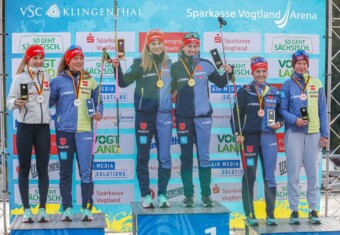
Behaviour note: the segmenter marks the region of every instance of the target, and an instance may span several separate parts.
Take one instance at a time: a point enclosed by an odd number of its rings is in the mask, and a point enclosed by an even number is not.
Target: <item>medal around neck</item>
[[[188,81],[188,85],[192,87],[193,86],[195,85],[195,80],[193,79],[189,79]]]
[[[37,98],[37,102],[39,103],[43,103],[44,101],[44,96],[42,95],[38,95]]]
[[[164,86],[164,82],[162,80],[158,80],[156,84],[156,85],[158,88],[162,88]]]
[[[259,117],[263,117],[265,113],[263,109],[259,109],[261,110],[258,110],[258,115]]]
[[[79,99],[75,99],[74,101],[74,105],[77,107],[79,107],[81,104],[81,100]]]
[[[300,95],[300,99],[303,100],[307,100],[307,95],[303,93],[303,94]]]

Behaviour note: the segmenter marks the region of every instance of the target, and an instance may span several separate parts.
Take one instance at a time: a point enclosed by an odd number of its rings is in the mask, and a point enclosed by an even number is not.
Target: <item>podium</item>
[[[294,234],[303,235],[336,235],[340,234],[340,225],[330,219],[320,218],[322,224],[316,225],[312,225],[314,224],[309,223],[307,218],[300,218],[300,225],[293,225],[289,224],[289,219],[278,219],[278,226],[269,226],[266,224],[266,220],[262,219],[258,220],[259,222],[259,226],[250,226],[246,223],[245,231],[246,229],[246,235],[252,234],[267,235],[271,234],[272,235],[290,235]]]
[[[140,202],[131,202],[133,221],[133,235],[153,235],[157,234],[168,235],[186,235],[191,234],[200,235],[229,234],[229,210],[216,201],[215,203],[215,207],[208,208],[202,207],[197,201],[194,208],[186,208],[182,206],[182,202],[172,202],[170,208],[143,208],[142,203]]]
[[[10,235],[25,235],[29,234],[36,235],[47,235],[51,234],[66,235],[89,235],[87,234],[96,235],[103,235],[105,231],[106,224],[105,215],[101,213],[93,214],[94,220],[90,222],[89,221],[85,222],[81,221],[81,215],[79,214],[74,215],[74,220],[71,222],[62,222],[61,220],[62,214],[53,214],[49,215],[50,221],[46,223],[40,223],[36,222],[32,223],[21,223],[22,215],[17,215],[10,227]],[[33,219],[36,221],[37,215],[33,215]]]

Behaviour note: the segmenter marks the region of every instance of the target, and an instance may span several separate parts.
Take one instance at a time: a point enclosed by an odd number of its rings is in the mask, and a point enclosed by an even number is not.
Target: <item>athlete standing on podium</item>
[[[200,58],[199,48],[200,42],[198,33],[186,33],[183,38],[179,55],[179,60],[173,64],[171,69],[172,83],[172,91],[174,91],[176,96],[176,108],[175,112],[176,118],[176,127],[181,149],[181,177],[184,188],[184,194],[185,198],[183,201],[183,207],[194,207],[193,162],[193,144],[195,143],[197,151],[199,168],[198,168],[202,199],[202,206],[207,207],[215,206],[210,196],[211,192],[210,184],[211,182],[211,167],[210,163],[209,150],[212,122],[211,116],[213,111],[210,103],[208,82],[210,81],[222,89],[228,82],[226,73],[221,76],[210,61]],[[229,65],[223,65],[224,71],[230,73],[233,71]]]
[[[291,211],[290,224],[300,224],[298,210],[299,199],[300,195],[299,180],[301,167],[303,164],[307,177],[307,199],[309,206],[309,222],[313,224],[320,224],[321,222],[316,211],[318,202],[319,186],[318,174],[321,156],[321,149],[327,145],[328,141],[328,125],[326,100],[324,90],[320,80],[310,76],[308,71],[309,65],[309,56],[307,52],[303,50],[298,50],[292,56],[292,64],[294,71],[290,79],[286,80],[283,85],[281,91],[281,106],[280,111],[285,123],[285,136],[284,140],[287,163],[288,191],[288,199]]]
[[[234,117],[240,116],[240,123],[238,123],[238,118],[235,118],[235,127],[236,143],[244,143],[245,158],[247,173],[243,175],[242,184],[242,191],[243,207],[246,215],[247,223],[251,226],[257,226],[258,222],[255,216],[253,200],[254,195],[254,187],[258,162],[258,158],[260,158],[262,167],[262,172],[264,180],[264,187],[267,219],[266,220],[268,225],[277,225],[274,213],[276,197],[276,189],[277,185],[275,175],[278,149],[276,135],[276,130],[283,126],[282,117],[279,115],[280,99],[278,90],[266,82],[268,74],[268,62],[262,57],[253,57],[251,60],[251,72],[253,77],[253,81],[239,89],[238,93],[238,102],[233,109]],[[237,111],[237,104],[240,112]],[[243,135],[240,134],[242,130]]]
[[[124,88],[136,82],[136,86],[134,96],[134,103],[136,114],[135,126],[137,147],[137,165],[136,169],[140,189],[144,208],[153,208],[155,205],[153,201],[150,188],[149,169],[148,165],[150,158],[150,151],[152,138],[155,138],[157,148],[158,170],[158,203],[159,207],[164,208],[169,207],[170,205],[166,196],[167,188],[171,173],[171,156],[170,152],[172,133],[172,102],[170,90],[171,80],[170,71],[172,63],[165,50],[164,43],[164,35],[159,29],[153,29],[148,32],[146,36],[146,42],[141,57],[134,60],[134,62],[127,72],[123,75],[120,65],[118,70],[119,72],[118,78],[119,86]],[[119,65],[119,61],[117,59],[112,61],[115,67]]]
[[[73,221],[72,198],[72,177],[74,156],[76,153],[81,181],[82,215],[82,221],[93,221],[93,216],[91,212],[93,204],[92,196],[93,188],[93,184],[91,180],[93,156],[92,154],[93,140],[92,119],[99,121],[102,116],[102,103],[98,106],[99,84],[84,69],[84,55],[81,47],[74,45],[69,47],[63,56],[58,68],[58,76],[51,81],[51,89],[50,106],[56,105],[56,112],[54,120],[55,122],[58,153],[60,164],[60,191],[62,199],[62,205],[64,212],[62,216],[62,221]],[[95,114],[90,117],[88,116],[85,101],[91,98],[94,100],[94,108],[99,107]]]
[[[29,200],[29,175],[31,167],[32,147],[34,146],[38,176],[39,198],[40,206],[39,204],[38,222],[47,222],[49,219],[45,209],[49,185],[48,166],[50,155],[50,118],[49,107],[50,85],[49,87],[50,79],[48,73],[45,73],[42,67],[44,60],[44,50],[42,46],[38,45],[32,45],[27,48],[17,71],[16,75],[13,79],[7,101],[7,106],[9,110],[19,109],[17,121],[17,129],[16,142],[18,154],[19,168],[19,174],[18,178],[20,194],[24,209],[22,222],[27,223],[33,223],[33,217],[30,209]],[[21,86],[27,91],[26,97],[23,97]]]

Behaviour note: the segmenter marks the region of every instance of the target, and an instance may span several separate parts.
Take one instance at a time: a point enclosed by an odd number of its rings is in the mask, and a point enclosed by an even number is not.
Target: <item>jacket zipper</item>
[[[41,118],[41,124],[43,124],[43,114],[42,103],[40,103]],[[37,79],[40,86],[39,77],[39,71],[37,74]],[[43,84],[41,84],[41,90],[43,93]]]
[[[141,91],[141,93],[142,95],[140,99],[139,108],[140,111],[141,109],[143,97],[144,93],[143,95],[144,91],[144,89],[142,86]]]

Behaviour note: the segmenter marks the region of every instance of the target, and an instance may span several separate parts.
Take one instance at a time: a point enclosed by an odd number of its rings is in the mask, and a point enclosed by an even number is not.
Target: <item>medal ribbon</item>
[[[194,68],[193,73],[190,73],[189,69],[188,68],[185,64],[183,60],[181,59],[183,65],[189,75],[189,80],[193,79],[195,73],[197,68],[197,64]]]
[[[159,73],[158,67],[154,61],[153,60],[153,64],[155,68],[158,78],[158,81],[161,80],[163,69],[163,67]]]
[[[76,81],[72,74],[68,71],[67,70],[67,74],[72,78],[75,94],[76,92],[76,99],[78,99],[80,87],[83,75],[83,74],[81,71],[80,74],[78,86],[76,85]]]
[[[253,85],[255,85],[255,89],[258,99],[260,107],[260,111],[262,108],[263,100],[265,95],[266,85],[264,87],[262,91],[262,95],[260,95],[257,89],[256,84]]]
[[[34,85],[38,93],[38,95],[41,95],[43,93],[44,79],[44,72],[43,74],[42,81],[40,89],[39,88],[34,80],[34,76],[28,66],[27,67],[28,71],[30,76],[34,83]],[[38,80],[38,77],[37,78]]]
[[[295,79],[293,75],[291,77],[296,84],[298,85],[302,92],[300,93],[303,94],[304,94],[310,80],[310,76],[308,76],[307,82],[305,84],[303,88],[302,87],[299,82]]]

